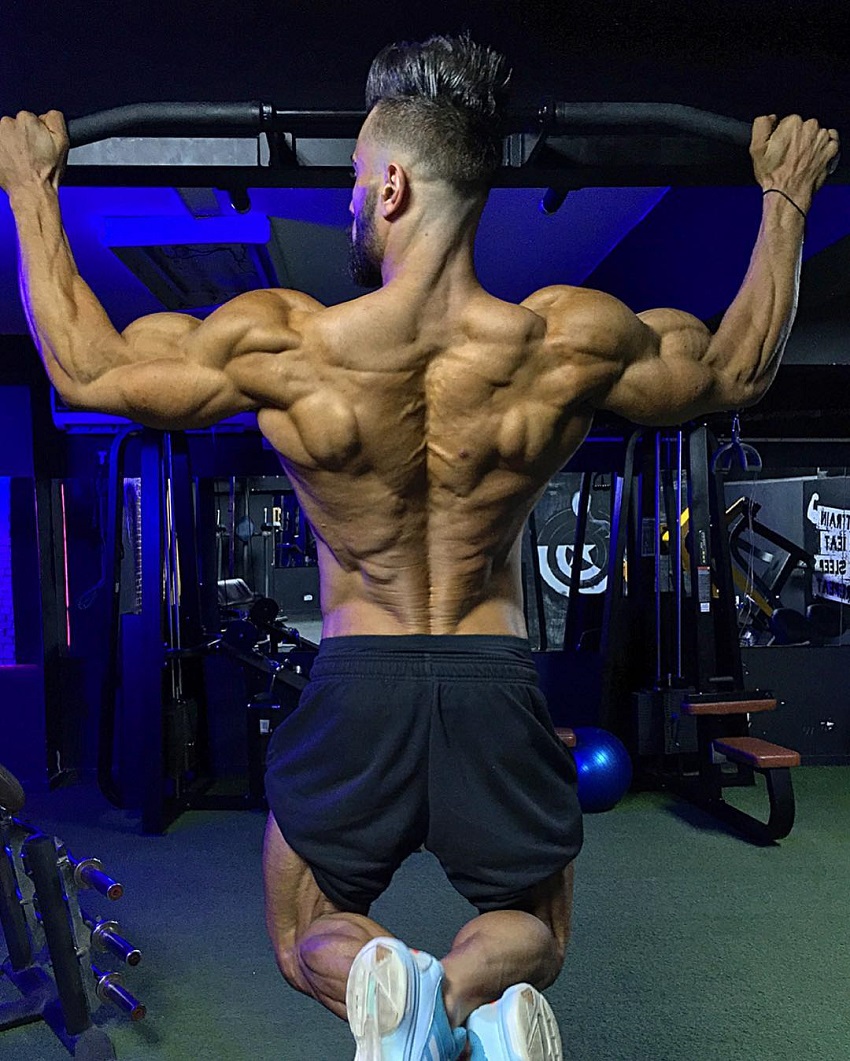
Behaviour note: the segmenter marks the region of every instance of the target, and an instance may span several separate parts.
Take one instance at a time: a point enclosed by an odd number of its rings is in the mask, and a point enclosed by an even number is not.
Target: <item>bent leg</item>
[[[474,1009],[499,998],[507,987],[525,981],[540,990],[552,985],[562,967],[570,932],[574,875],[574,862],[567,867],[533,889],[520,909],[503,910],[484,913],[466,924],[454,939],[450,953],[441,961],[445,972],[444,997],[447,1012],[453,1028],[463,1024]]]
[[[345,995],[349,970],[358,952],[372,938],[392,935],[380,925],[363,915],[342,911],[321,892],[309,867],[287,844],[273,816],[269,815],[265,836],[263,862],[267,929],[273,945],[278,965],[286,980],[298,990],[314,998],[340,1018],[346,1019]]]

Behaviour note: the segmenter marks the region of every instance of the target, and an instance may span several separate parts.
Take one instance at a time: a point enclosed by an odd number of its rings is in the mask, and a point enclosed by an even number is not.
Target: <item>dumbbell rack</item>
[[[117,1056],[108,1034],[93,1023],[92,1013],[108,1001],[137,1021],[145,1016],[145,1007],[121,986],[119,973],[102,970],[92,962],[92,950],[107,951],[128,965],[137,965],[142,954],[118,934],[116,921],[90,919],[80,907],[78,892],[90,889],[113,901],[122,896],[124,887],[105,874],[98,859],[73,860],[62,842],[21,822],[0,805],[0,923],[9,953],[0,970],[20,992],[22,998],[0,1004],[0,1032],[43,1019],[71,1054],[93,1061],[109,1061]]]

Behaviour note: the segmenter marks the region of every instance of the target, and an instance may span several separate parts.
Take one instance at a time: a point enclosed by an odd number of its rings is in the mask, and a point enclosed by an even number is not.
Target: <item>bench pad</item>
[[[776,709],[777,699],[755,699],[751,700],[712,702],[695,702],[683,701],[680,708],[684,714],[692,716],[714,716],[752,713],[772,710]]]
[[[798,752],[758,738],[748,737],[730,737],[713,740],[713,745],[716,751],[734,761],[746,763],[758,769],[767,769],[795,767],[800,765],[800,756]]]
[[[556,733],[567,748],[575,748],[577,743],[575,734],[572,729],[565,727],[556,727]]]

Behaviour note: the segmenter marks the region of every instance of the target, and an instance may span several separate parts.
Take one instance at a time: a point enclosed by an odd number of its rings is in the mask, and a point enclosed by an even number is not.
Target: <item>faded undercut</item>
[[[372,114],[370,133],[379,141],[408,151],[429,176],[446,181],[462,193],[485,194],[501,161],[503,122],[510,74],[504,57],[493,49],[474,43],[467,35],[457,37],[435,36],[422,43],[395,43],[384,48],[373,61],[366,85],[366,106]]]

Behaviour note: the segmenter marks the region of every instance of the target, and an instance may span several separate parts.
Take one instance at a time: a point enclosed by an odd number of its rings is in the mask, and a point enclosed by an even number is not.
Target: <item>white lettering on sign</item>
[[[819,495],[815,492],[810,499],[806,517],[819,531],[819,551],[814,558],[813,592],[816,596],[841,603],[850,602],[850,511],[819,504]]]

